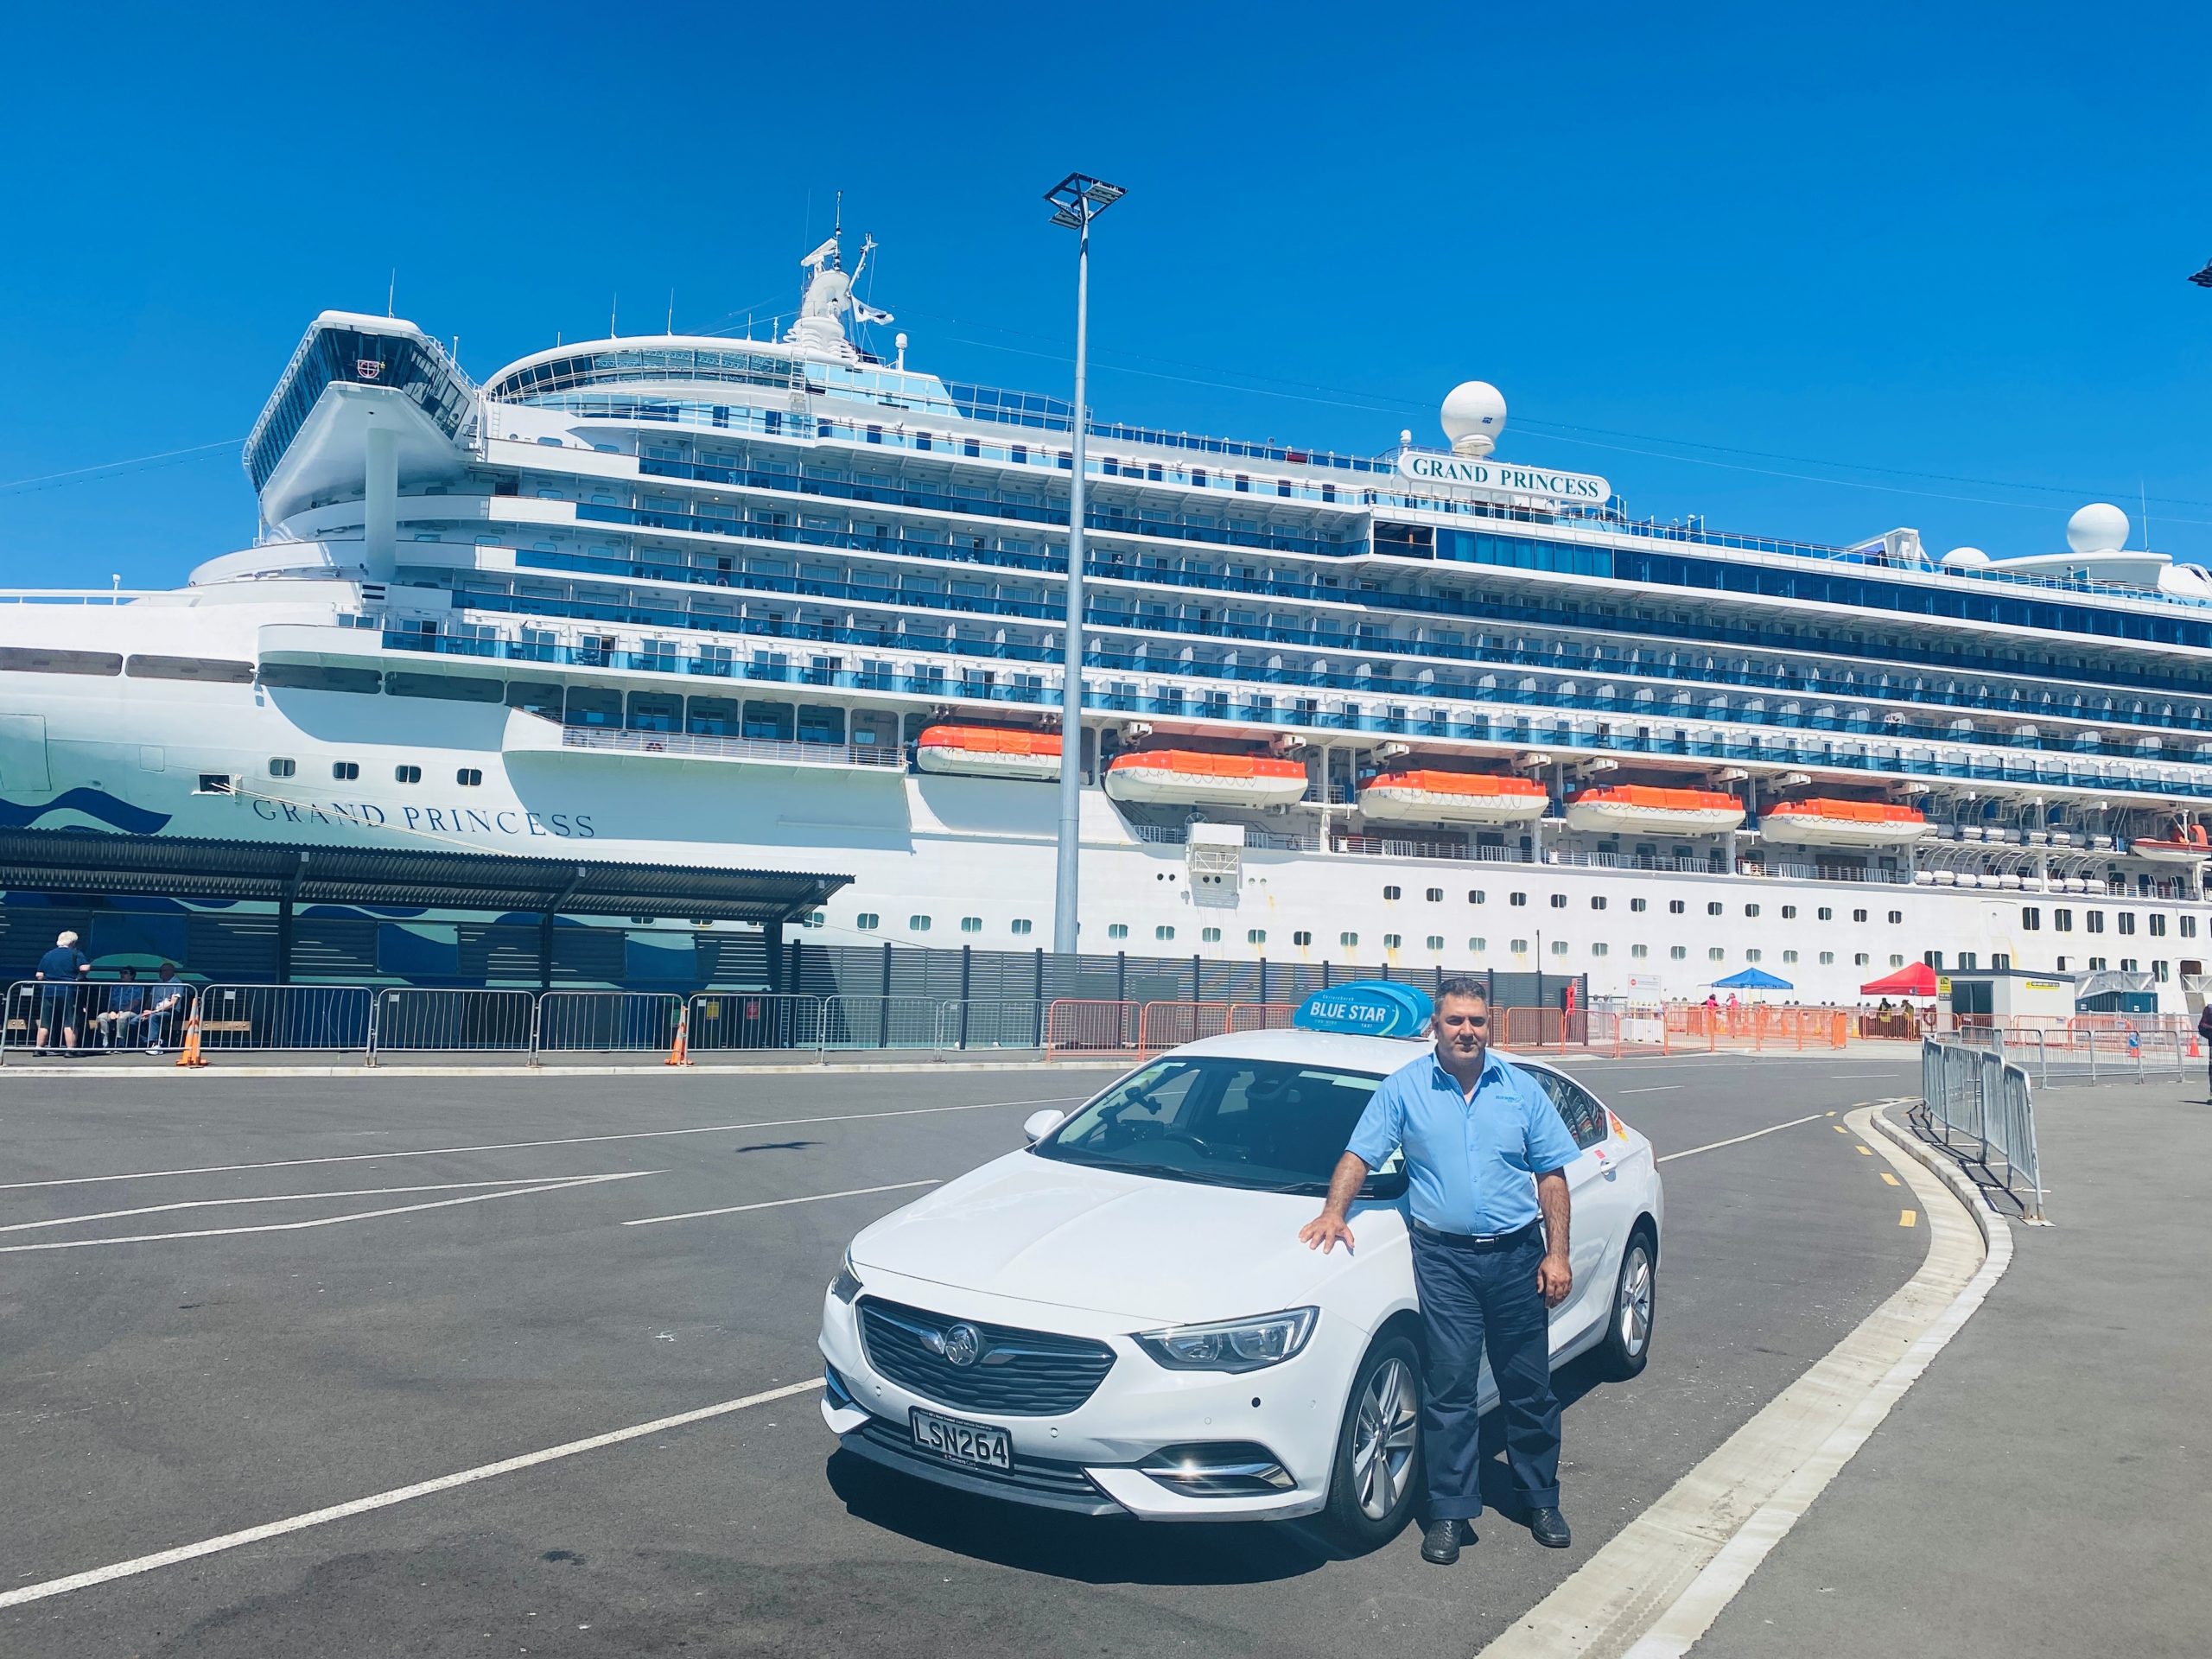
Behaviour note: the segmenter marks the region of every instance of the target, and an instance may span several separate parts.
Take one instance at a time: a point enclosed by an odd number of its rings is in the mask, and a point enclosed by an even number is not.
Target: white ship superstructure
[[[1096,422],[1090,426],[1086,723],[1064,759],[1083,769],[1083,949],[1291,962],[1328,959],[1586,973],[1592,995],[1693,989],[1751,965],[1834,1001],[1907,962],[2145,974],[2174,1007],[2204,952],[2202,815],[2212,802],[2212,578],[2126,543],[2116,509],[2076,513],[2064,554],[1929,556],[1910,529],[1838,548],[1632,520],[1604,480],[1499,457],[1503,399],[1471,382],[1445,403],[1446,448],[1347,456]],[[855,880],[815,921],[824,941],[1030,949],[1051,934],[1071,408],[1053,398],[950,382],[855,346],[852,287],[833,241],[813,256],[803,316],[780,340],[623,336],[537,352],[477,384],[411,322],[332,311],[311,326],[246,445],[264,528],[253,547],[203,563],[178,591],[0,607],[0,823],[841,872]]]

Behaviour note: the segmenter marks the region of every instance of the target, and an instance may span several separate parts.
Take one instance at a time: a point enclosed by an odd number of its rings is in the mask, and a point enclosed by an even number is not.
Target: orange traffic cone
[[[688,1056],[688,1003],[679,1007],[677,1022],[671,1050],[663,1064],[672,1066],[687,1066],[691,1064]]]
[[[200,1017],[195,1008],[188,1017],[184,1043],[175,1064],[180,1067],[205,1067],[208,1063],[202,1055]]]

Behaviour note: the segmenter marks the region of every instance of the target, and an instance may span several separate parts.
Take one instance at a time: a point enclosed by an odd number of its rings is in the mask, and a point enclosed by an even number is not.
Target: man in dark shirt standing
[[[51,1030],[60,1028],[67,1051],[77,1049],[79,988],[90,969],[90,960],[78,947],[79,935],[67,930],[58,936],[55,946],[41,956],[34,977],[41,983],[34,1052],[42,1054],[47,1051]]]

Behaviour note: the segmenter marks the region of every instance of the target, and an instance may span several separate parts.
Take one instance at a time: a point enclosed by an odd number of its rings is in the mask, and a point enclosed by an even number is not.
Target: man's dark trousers
[[[1412,1236],[1413,1265],[1427,1345],[1422,1413],[1430,1520],[1472,1519],[1484,1512],[1478,1482],[1478,1390],[1481,1357],[1486,1347],[1500,1395],[1510,1466],[1522,1500],[1531,1510],[1559,1505],[1560,1412],[1550,1379],[1548,1314],[1536,1281],[1545,1248],[1541,1228],[1531,1224],[1522,1236],[1496,1249],[1455,1244],[1415,1230]]]

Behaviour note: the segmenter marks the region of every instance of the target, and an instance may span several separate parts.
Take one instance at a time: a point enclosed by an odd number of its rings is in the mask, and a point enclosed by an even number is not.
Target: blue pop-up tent
[[[1756,968],[1748,968],[1735,974],[1711,982],[1714,988],[1784,990],[1794,989],[1790,982]]]

